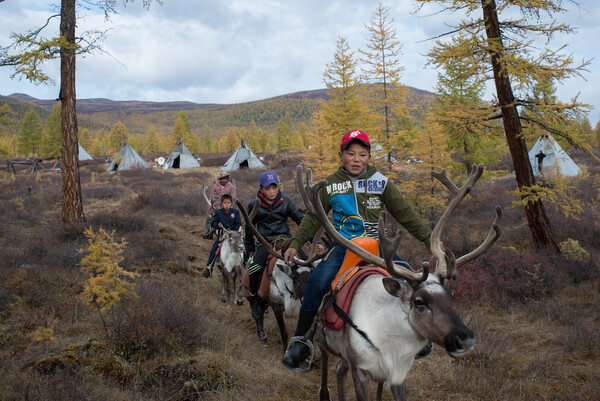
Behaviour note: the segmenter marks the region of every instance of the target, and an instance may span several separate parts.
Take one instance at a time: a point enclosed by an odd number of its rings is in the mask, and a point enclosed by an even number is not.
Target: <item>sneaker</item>
[[[209,233],[207,233],[201,236],[205,239],[211,239],[212,241],[213,237],[213,233],[211,232]]]
[[[428,340],[426,344],[419,352],[415,357],[415,360],[424,358],[425,357],[431,354],[434,346],[432,342]]]
[[[207,267],[202,275],[203,278],[210,278],[212,274],[212,273],[211,269]]]

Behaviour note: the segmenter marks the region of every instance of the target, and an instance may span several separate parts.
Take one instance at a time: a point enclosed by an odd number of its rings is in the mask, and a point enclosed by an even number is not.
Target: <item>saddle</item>
[[[326,307],[322,310],[321,318],[323,325],[328,328],[334,330],[341,330],[345,323],[343,319],[336,311],[336,307],[340,309],[343,313],[347,315],[351,305],[353,295],[360,284],[365,278],[371,275],[376,274],[387,277],[391,277],[387,271],[377,266],[365,266],[366,262],[354,253],[347,251],[344,261],[332,283],[331,293],[329,299],[325,301]],[[379,256],[379,246],[377,241],[371,238],[361,237],[352,241],[374,255]]]

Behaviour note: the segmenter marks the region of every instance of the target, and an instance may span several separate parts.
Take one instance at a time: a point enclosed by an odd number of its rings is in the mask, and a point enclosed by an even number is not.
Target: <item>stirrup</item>
[[[294,336],[289,340],[287,349],[289,349],[293,344],[297,343],[301,343],[305,345],[309,348],[309,353],[305,360],[301,362],[297,368],[287,368],[298,373],[305,373],[309,371],[314,361],[315,354],[315,350],[312,341],[304,338],[304,336]]]

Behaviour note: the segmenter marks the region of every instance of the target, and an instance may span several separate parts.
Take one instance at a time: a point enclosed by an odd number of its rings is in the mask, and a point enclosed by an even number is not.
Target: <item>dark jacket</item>
[[[252,222],[256,227],[259,233],[264,237],[266,241],[271,242],[281,236],[290,237],[290,231],[287,219],[290,218],[299,225],[301,223],[304,216],[287,196],[283,196],[279,190],[276,200],[270,205],[264,198],[260,190],[257,195],[260,202],[260,207],[257,214]],[[246,226],[245,241],[245,245],[248,252],[255,252],[255,239],[251,230]],[[253,208],[256,200],[249,203],[248,208],[249,213]]]
[[[221,208],[215,211],[215,214],[211,222],[211,226],[216,230],[220,229],[219,228],[219,224],[220,222],[225,229],[234,230],[238,230],[241,226],[241,219],[239,210],[234,208],[230,208],[229,213],[225,213],[225,209]]]

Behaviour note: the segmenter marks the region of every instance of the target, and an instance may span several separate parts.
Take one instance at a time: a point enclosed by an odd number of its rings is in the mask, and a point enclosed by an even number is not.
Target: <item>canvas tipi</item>
[[[162,166],[163,169],[176,168],[183,168],[200,167],[200,163],[196,160],[183,143],[181,139],[179,139],[177,144],[167,160]]]
[[[539,176],[540,172],[538,166],[538,159],[535,157],[542,152],[544,156],[542,159],[542,173],[547,174],[551,172],[555,165],[558,166],[560,173],[564,176],[572,177],[578,175],[580,171],[580,169],[575,163],[553,138],[549,134],[544,134],[539,137],[532,147],[528,154],[529,159],[532,167],[534,176]]]
[[[135,169],[145,169],[150,167],[128,143],[125,143],[118,152],[116,156],[115,156],[107,169],[109,171],[117,171]]]
[[[256,169],[266,169],[266,168],[259,158],[246,146],[242,138],[240,146],[234,153],[220,169],[221,170],[227,172],[238,170],[243,168]]]
[[[79,161],[83,161],[94,160],[88,152],[79,144],[78,148],[79,150],[79,154],[78,159]]]

